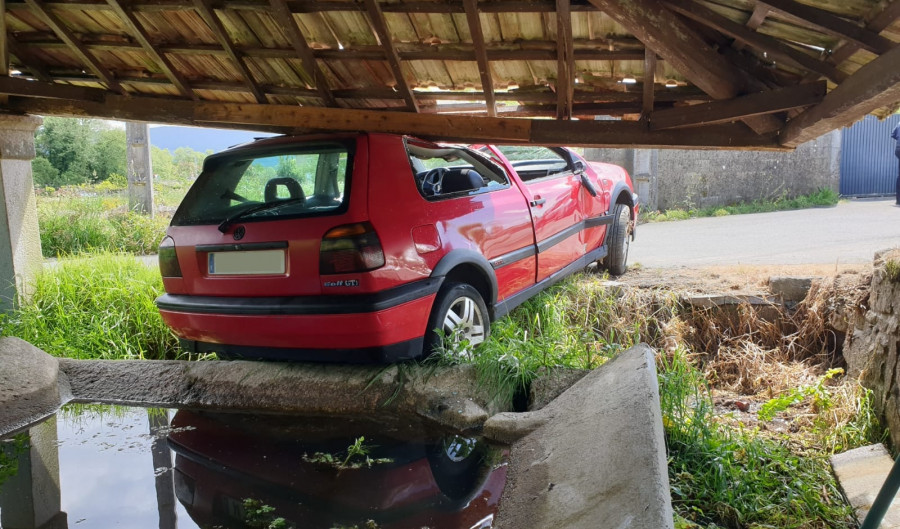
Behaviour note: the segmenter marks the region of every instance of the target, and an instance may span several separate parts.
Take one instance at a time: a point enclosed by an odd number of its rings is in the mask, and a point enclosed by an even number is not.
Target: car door
[[[506,164],[518,177],[522,191],[529,203],[535,233],[537,256],[536,281],[540,282],[578,260],[585,252],[585,243],[581,234],[584,217],[582,207],[580,175],[576,174],[564,151],[538,146],[497,146],[497,150],[502,154]]]
[[[610,209],[612,182],[611,176],[603,171],[603,164],[592,164],[587,162],[576,153],[566,150],[565,154],[570,158],[575,173],[580,176],[581,190],[579,197],[584,217],[584,229],[582,233],[586,253],[590,253],[602,245],[611,222]]]

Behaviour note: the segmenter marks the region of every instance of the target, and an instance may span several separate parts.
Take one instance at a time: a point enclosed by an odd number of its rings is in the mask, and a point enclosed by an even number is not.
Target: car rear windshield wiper
[[[225,233],[229,226],[230,226],[241,219],[253,214],[263,211],[280,207],[296,203],[301,203],[305,201],[305,197],[297,197],[295,198],[287,199],[263,203],[238,212],[227,218],[218,226],[218,230],[223,233]]]

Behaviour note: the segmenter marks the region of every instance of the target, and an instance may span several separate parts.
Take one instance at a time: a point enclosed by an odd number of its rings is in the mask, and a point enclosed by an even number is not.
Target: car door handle
[[[546,199],[540,198],[536,198],[532,200],[529,203],[531,207],[536,207],[542,205],[546,202]]]

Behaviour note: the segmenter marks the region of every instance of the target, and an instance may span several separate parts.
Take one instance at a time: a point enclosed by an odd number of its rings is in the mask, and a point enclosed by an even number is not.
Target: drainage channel
[[[477,439],[421,429],[389,429],[368,420],[318,418],[70,404],[25,432],[0,440],[0,524],[3,528],[153,526],[170,529],[226,527],[380,529],[399,528],[491,528],[506,480],[508,449]]]

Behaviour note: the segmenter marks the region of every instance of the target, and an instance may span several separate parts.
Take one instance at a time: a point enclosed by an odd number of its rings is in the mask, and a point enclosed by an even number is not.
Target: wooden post
[[[127,170],[129,210],[154,217],[153,178],[150,151],[149,127],[147,123],[132,122],[128,121],[126,125],[127,157]]]

